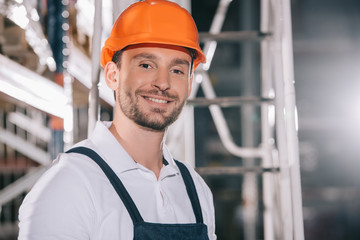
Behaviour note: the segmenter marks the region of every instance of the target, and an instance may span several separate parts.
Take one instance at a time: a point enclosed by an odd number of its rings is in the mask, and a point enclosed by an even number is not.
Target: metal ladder
[[[260,33],[252,32],[220,32],[231,0],[220,0],[209,34],[199,34],[205,44],[204,51],[207,56],[208,61],[207,65],[200,66],[201,70],[196,72],[192,94],[183,115],[176,124],[183,124],[183,128],[174,126],[168,136],[168,144],[171,148],[174,144],[179,150],[179,138],[183,140],[185,156],[179,159],[185,159],[195,165],[194,132],[194,118],[188,117],[194,114],[194,107],[205,105],[209,107],[221,140],[226,148],[231,154],[240,157],[249,162],[254,158],[260,158],[263,165],[259,167],[246,164],[242,167],[201,168],[197,170],[202,174],[243,174],[248,181],[244,180],[245,198],[256,198],[257,188],[253,181],[254,174],[263,173],[264,233],[265,240],[280,239],[286,240],[291,239],[300,240],[304,239],[302,216],[301,191],[298,148],[294,86],[290,6],[290,0],[261,0],[261,26]],[[261,40],[261,50],[262,86],[261,97],[236,97],[218,98],[210,82],[208,73],[216,48],[217,42],[223,39],[234,40],[248,39]],[[238,146],[234,142],[222,111],[221,106],[243,105],[254,104],[260,105],[261,111],[261,144],[257,147]],[[0,206],[31,186],[46,168],[50,158],[46,155],[45,160],[36,171],[28,173],[19,181],[0,191]],[[200,85],[205,95],[205,99],[194,98]],[[11,138],[6,137],[5,132],[1,132],[2,141],[9,145]],[[253,229],[249,228],[246,239],[251,240],[254,236]],[[251,216],[246,224],[250,227],[254,222]],[[273,117],[275,117],[275,124],[271,123]],[[15,72],[19,70],[21,66],[17,66]],[[2,62],[8,60],[1,58]],[[38,155],[34,159],[39,159]]]
[[[167,139],[168,146],[180,155],[179,159],[184,159],[195,167],[195,156],[194,107],[203,106],[208,106],[220,138],[227,151],[236,156],[244,159],[245,164],[241,167],[207,167],[197,168],[198,172],[203,175],[226,174],[244,174],[243,197],[256,202],[257,186],[255,175],[262,174],[264,212],[263,216],[264,226],[264,239],[269,240],[279,239],[286,240],[293,239],[300,240],[304,239],[300,174],[297,130],[294,81],[290,0],[261,0],[260,23],[260,32],[220,32],[229,6],[232,0],[220,0],[209,33],[200,33],[200,40],[205,43],[203,50],[207,57],[207,63],[199,67],[194,78],[192,92],[184,113],[170,130]],[[260,41],[261,55],[261,97],[217,97],[209,77],[208,71],[216,50],[217,42],[222,40],[249,40]],[[261,144],[257,147],[238,146],[234,142],[221,107],[250,105],[260,105],[261,117]],[[248,219],[245,219],[245,239],[250,240],[255,239],[255,224],[256,206],[249,206],[248,213]],[[206,98],[195,98],[200,85]],[[251,163],[253,158],[260,158],[262,165],[257,167]],[[182,147],[179,152],[179,142],[182,142]]]

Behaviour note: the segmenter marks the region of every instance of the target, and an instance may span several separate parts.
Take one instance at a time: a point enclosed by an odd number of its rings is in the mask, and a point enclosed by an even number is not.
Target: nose
[[[165,70],[159,70],[157,75],[156,75],[154,80],[152,84],[152,86],[156,88],[161,91],[165,91],[169,89],[170,87],[170,77],[169,73],[166,68]]]

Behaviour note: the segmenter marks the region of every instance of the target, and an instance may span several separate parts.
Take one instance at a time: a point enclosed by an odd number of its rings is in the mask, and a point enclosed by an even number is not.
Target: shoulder
[[[31,191],[31,192],[35,192],[40,191],[43,195],[49,191],[52,193],[59,192],[59,194],[63,192],[68,193],[77,189],[78,188],[82,189],[91,190],[92,180],[91,176],[98,171],[96,164],[85,156],[80,154],[70,153],[61,153],[51,164],[48,169],[41,177],[35,185]]]
[[[91,176],[92,172],[96,171],[91,162],[75,154],[60,154],[53,162],[47,171],[44,173],[25,198],[19,210],[19,218],[20,236],[26,237],[44,234],[47,232],[63,234],[66,232],[71,232],[81,239],[80,236],[87,238],[84,234],[91,232],[92,226],[95,219],[95,211],[94,204],[95,196],[92,185]],[[65,217],[68,220],[64,221]]]
[[[94,164],[85,157],[78,154],[73,154],[61,153],[51,164],[44,174],[40,178],[33,187],[26,198],[37,197],[33,200],[40,201],[53,198],[59,199],[55,202],[59,202],[67,198],[76,198],[73,196],[78,196],[82,194],[90,194],[91,186],[91,179],[89,175],[95,170]],[[46,198],[40,199],[45,195],[48,197]]]

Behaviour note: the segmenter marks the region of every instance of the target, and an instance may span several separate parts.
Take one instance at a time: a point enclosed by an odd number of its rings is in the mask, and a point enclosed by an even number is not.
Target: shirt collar
[[[92,134],[89,139],[94,144],[96,149],[93,149],[101,156],[102,156],[109,166],[117,173],[122,173],[131,170],[138,169],[139,167],[136,163],[126,151],[109,130],[112,122],[104,122],[98,121]],[[169,168],[173,169],[169,173],[174,174],[179,172],[178,168],[174,160],[166,146],[164,144],[163,151],[163,156],[167,163],[169,164],[164,167]]]

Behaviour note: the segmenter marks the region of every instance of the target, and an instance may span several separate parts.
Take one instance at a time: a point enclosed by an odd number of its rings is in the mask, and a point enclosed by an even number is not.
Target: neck
[[[153,171],[158,178],[163,164],[162,156],[163,158],[163,150],[164,138],[165,132],[160,132],[147,129],[138,125],[123,115],[115,114],[114,120],[109,130],[116,138],[123,147],[133,159],[135,161],[141,164],[147,168]]]

